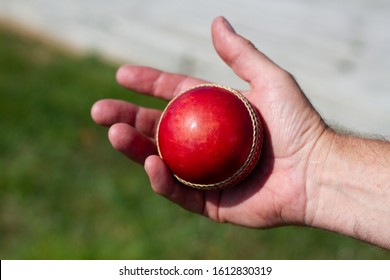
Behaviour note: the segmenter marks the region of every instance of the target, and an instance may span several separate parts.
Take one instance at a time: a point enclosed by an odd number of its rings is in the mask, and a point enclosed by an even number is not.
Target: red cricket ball
[[[246,98],[240,93],[227,87],[211,84],[204,84],[189,89],[176,96],[166,107],[161,117],[158,125],[156,139],[159,155],[166,163],[176,178],[182,183],[191,187],[203,189],[220,189],[233,186],[244,178],[252,171],[260,156],[263,135],[261,122],[257,113]]]

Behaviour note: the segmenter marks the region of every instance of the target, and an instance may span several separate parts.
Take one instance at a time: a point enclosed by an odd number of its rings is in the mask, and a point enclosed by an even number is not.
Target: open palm
[[[94,104],[91,113],[93,118],[98,124],[109,126],[109,138],[113,146],[132,160],[144,164],[153,190],[186,209],[206,216],[219,222],[228,222],[251,227],[263,228],[286,224],[305,223],[307,173],[311,152],[322,134],[326,129],[326,125],[310,104],[291,75],[279,67],[260,52],[247,40],[236,33],[224,18],[218,16],[212,24],[212,33],[215,49],[220,56],[233,70],[236,74],[250,85],[250,90],[243,93],[260,112],[265,134],[262,153],[259,163],[250,175],[237,186],[226,190],[203,191],[186,187],[175,180],[165,163],[158,157],[154,138],[161,111],[137,106],[128,102],[116,100],[101,100]],[[170,100],[185,89],[206,81],[178,74],[172,74],[146,67],[126,65],[120,68],[117,73],[117,80],[122,86],[140,93]]]

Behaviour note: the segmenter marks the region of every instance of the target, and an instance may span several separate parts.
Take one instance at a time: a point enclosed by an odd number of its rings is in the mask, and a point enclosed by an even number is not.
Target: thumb
[[[230,24],[225,18],[220,16],[213,21],[212,28],[212,36],[215,49],[219,55],[233,70],[240,78],[252,84],[255,84],[260,81],[263,82],[268,77],[272,77],[274,72],[282,70],[262,53],[256,49],[256,47],[248,40],[236,33]]]

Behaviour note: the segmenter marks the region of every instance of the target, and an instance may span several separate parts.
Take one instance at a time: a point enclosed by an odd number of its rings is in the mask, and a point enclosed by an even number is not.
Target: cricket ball
[[[177,179],[182,183],[193,188],[204,189],[223,189],[233,186],[246,177],[254,168],[260,157],[263,136],[262,127],[258,113],[245,97],[239,92],[230,88],[213,84],[202,84],[184,91],[171,100],[163,112],[158,124],[156,140],[159,156],[163,159]]]

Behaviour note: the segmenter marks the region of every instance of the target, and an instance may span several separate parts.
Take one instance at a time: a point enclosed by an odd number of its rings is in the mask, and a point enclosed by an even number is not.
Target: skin
[[[186,209],[221,223],[227,222],[254,228],[266,228],[287,225],[302,225],[330,230],[390,249],[390,148],[390,144],[384,141],[364,139],[340,134],[329,128],[307,99],[292,76],[255,48],[251,42],[236,33],[226,19],[219,17],[212,23],[212,38],[216,52],[239,77],[248,83],[250,90],[242,92],[260,112],[264,128],[264,139],[262,155],[259,163],[249,177],[234,188],[217,191],[202,191],[183,186],[174,179],[165,163],[158,157],[154,138],[161,111],[140,107],[121,100],[100,100],[92,106],[91,115],[96,123],[109,127],[108,137],[113,147],[132,160],[144,165],[154,191]],[[206,81],[178,74],[173,74],[142,66],[125,65],[119,69],[116,76],[119,84],[138,93],[170,100],[183,90]]]

